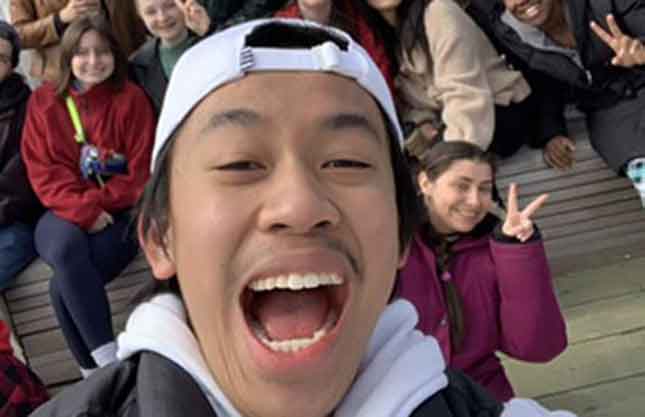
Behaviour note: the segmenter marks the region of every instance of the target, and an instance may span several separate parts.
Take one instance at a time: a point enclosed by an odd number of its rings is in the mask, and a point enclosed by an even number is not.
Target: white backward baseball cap
[[[151,170],[153,170],[161,150],[180,124],[200,101],[216,89],[228,83],[241,79],[249,72],[268,71],[315,71],[335,73],[352,79],[371,94],[381,107],[389,121],[389,125],[399,144],[403,147],[403,136],[390,90],[378,67],[365,50],[343,31],[304,20],[271,18],[256,20],[232,27],[203,39],[183,54],[174,68],[166,92],[156,131],[155,140],[152,156]],[[247,36],[257,29],[271,23],[278,23],[287,25],[322,29],[347,42],[347,48],[340,48],[336,43],[329,41],[311,48],[250,47],[246,44]]]

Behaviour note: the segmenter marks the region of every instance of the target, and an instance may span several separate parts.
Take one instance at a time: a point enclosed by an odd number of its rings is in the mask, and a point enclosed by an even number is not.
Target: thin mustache
[[[358,260],[354,257],[349,249],[342,241],[338,239],[325,236],[317,236],[315,237],[317,245],[323,247],[331,251],[339,253],[348,260],[351,269],[354,274],[359,275],[360,269]],[[270,250],[274,251],[277,249],[274,247]]]
[[[358,277],[359,273],[359,265],[357,260],[352,254],[349,249],[345,246],[343,242],[337,239],[324,238],[324,245],[330,249],[336,251],[340,253],[347,258],[353,271]]]

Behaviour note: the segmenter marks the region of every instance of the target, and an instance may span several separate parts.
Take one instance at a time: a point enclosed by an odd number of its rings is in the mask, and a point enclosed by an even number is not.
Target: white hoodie
[[[367,352],[360,365],[357,378],[335,412],[333,417],[407,417],[430,396],[447,386],[448,381],[444,373],[445,365],[439,346],[433,337],[424,335],[415,329],[418,318],[415,308],[407,301],[399,300],[388,305],[381,316],[369,342]],[[182,301],[176,295],[162,294],[137,307],[129,319],[125,330],[118,338],[118,357],[123,360],[141,351],[150,351],[160,354],[180,366],[194,378],[208,399],[218,417],[242,417],[217,385],[202,355],[198,342],[187,325],[186,314]],[[576,417],[570,413],[561,411],[549,412],[531,400],[515,399],[506,404],[502,417]],[[419,364],[423,364],[423,372],[419,371]]]

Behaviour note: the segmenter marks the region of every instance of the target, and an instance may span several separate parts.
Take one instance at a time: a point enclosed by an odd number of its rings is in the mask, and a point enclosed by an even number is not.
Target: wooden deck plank
[[[32,358],[48,354],[56,351],[63,350],[67,348],[62,332],[57,326],[55,329],[44,331],[31,335],[22,337],[22,342],[26,356]],[[118,334],[118,330],[123,328],[127,317],[126,313],[121,313],[112,317],[115,330]]]
[[[538,221],[540,228],[547,229],[558,227],[565,227],[569,225],[589,221],[598,218],[610,216],[617,216],[638,211],[643,211],[641,204],[638,200],[633,198],[628,200],[615,202],[598,206],[594,206],[586,207],[576,211],[562,213],[556,216],[541,217]]]
[[[644,404],[645,371],[643,374],[622,378],[609,382],[580,388],[560,394],[539,398],[540,402],[551,409],[566,409],[578,413],[579,417],[642,417]]]
[[[645,292],[637,292],[621,296],[594,302],[566,309],[564,311],[568,325],[569,346],[580,344],[607,337],[627,333],[645,326]]]
[[[540,397],[551,394],[572,390],[578,387],[607,382],[617,379],[633,376],[645,370],[645,328],[640,330],[595,340],[589,342],[571,346],[559,357],[548,364],[541,365],[535,364],[527,364],[512,360],[505,361],[505,366],[518,395],[530,397]]]
[[[617,246],[631,238],[633,238],[642,243],[645,239],[645,219],[629,224],[622,224],[612,227],[564,236],[557,239],[549,240],[549,236],[545,234],[546,238],[545,245],[550,256],[556,258],[564,256],[577,256],[587,253],[591,253],[602,250],[610,246]]]
[[[29,292],[29,296],[24,296],[19,299],[9,300],[8,305],[9,309],[13,315],[26,311],[45,306],[50,304],[49,291],[49,285],[47,281],[42,283],[34,284],[28,289],[24,289],[25,293]],[[149,273],[146,269],[126,276],[121,276],[106,287],[108,293],[126,288],[138,286],[149,279]]]
[[[541,230],[545,239],[554,241],[560,238],[571,236],[578,237],[586,233],[590,233],[594,231],[606,231],[616,227],[627,225],[636,225],[641,223],[645,223],[645,210],[640,209],[629,212],[594,218],[579,222],[576,222],[565,225],[558,225],[554,227],[542,227]],[[584,241],[579,240],[580,247]]]
[[[520,184],[526,185],[538,182],[546,182],[556,184],[560,181],[569,177],[579,176],[597,172],[611,172],[603,161],[591,155],[590,159],[578,161],[571,170],[565,171],[561,171],[555,170],[549,167],[540,167],[538,170],[524,173],[519,173],[511,176],[499,174],[496,179],[498,187],[505,188],[512,182]]]
[[[566,310],[574,307],[591,304],[596,302],[613,299],[632,294],[641,294],[645,292],[645,279],[643,279],[643,271],[645,271],[645,257],[626,262],[609,265],[600,270],[592,270],[559,275],[555,280],[559,301],[562,308]],[[607,277],[618,277],[618,279],[611,279]],[[589,314],[594,314],[592,309]]]
[[[583,270],[587,270],[593,268],[601,268],[610,265],[616,265],[634,258],[645,258],[645,243],[642,236],[635,234],[622,239],[615,238],[605,243],[605,248],[589,251],[573,256],[569,256],[565,254],[558,256],[558,252],[554,250],[549,250],[547,244],[547,251],[551,268],[554,274],[560,274]]]

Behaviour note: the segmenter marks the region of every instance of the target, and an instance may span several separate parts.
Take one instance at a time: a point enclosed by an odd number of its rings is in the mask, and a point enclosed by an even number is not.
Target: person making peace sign
[[[495,172],[492,156],[467,142],[439,142],[428,150],[419,162],[417,180],[426,208],[426,221],[412,242],[407,262],[399,277],[397,295],[409,299],[419,311],[418,329],[437,338],[449,367],[461,370],[486,388],[500,401],[506,401],[515,395],[496,352],[501,351],[513,358],[533,362],[546,362],[560,354],[567,344],[565,323],[556,298],[551,275],[540,233],[533,224],[533,217],[549,196],[541,195],[520,211],[518,203],[518,188],[514,183],[509,189],[506,218],[503,222],[491,213]]]
[[[595,150],[616,173],[629,177],[645,205],[645,47],[645,1],[636,0],[472,0],[468,9],[487,33],[491,33],[500,49],[521,62],[523,71],[544,76],[542,88],[543,95],[542,112],[548,112],[552,123],[564,137],[545,146],[545,161],[554,167],[565,169],[574,165],[575,144],[566,137],[563,109],[565,103],[575,104],[585,115],[590,141]]]

